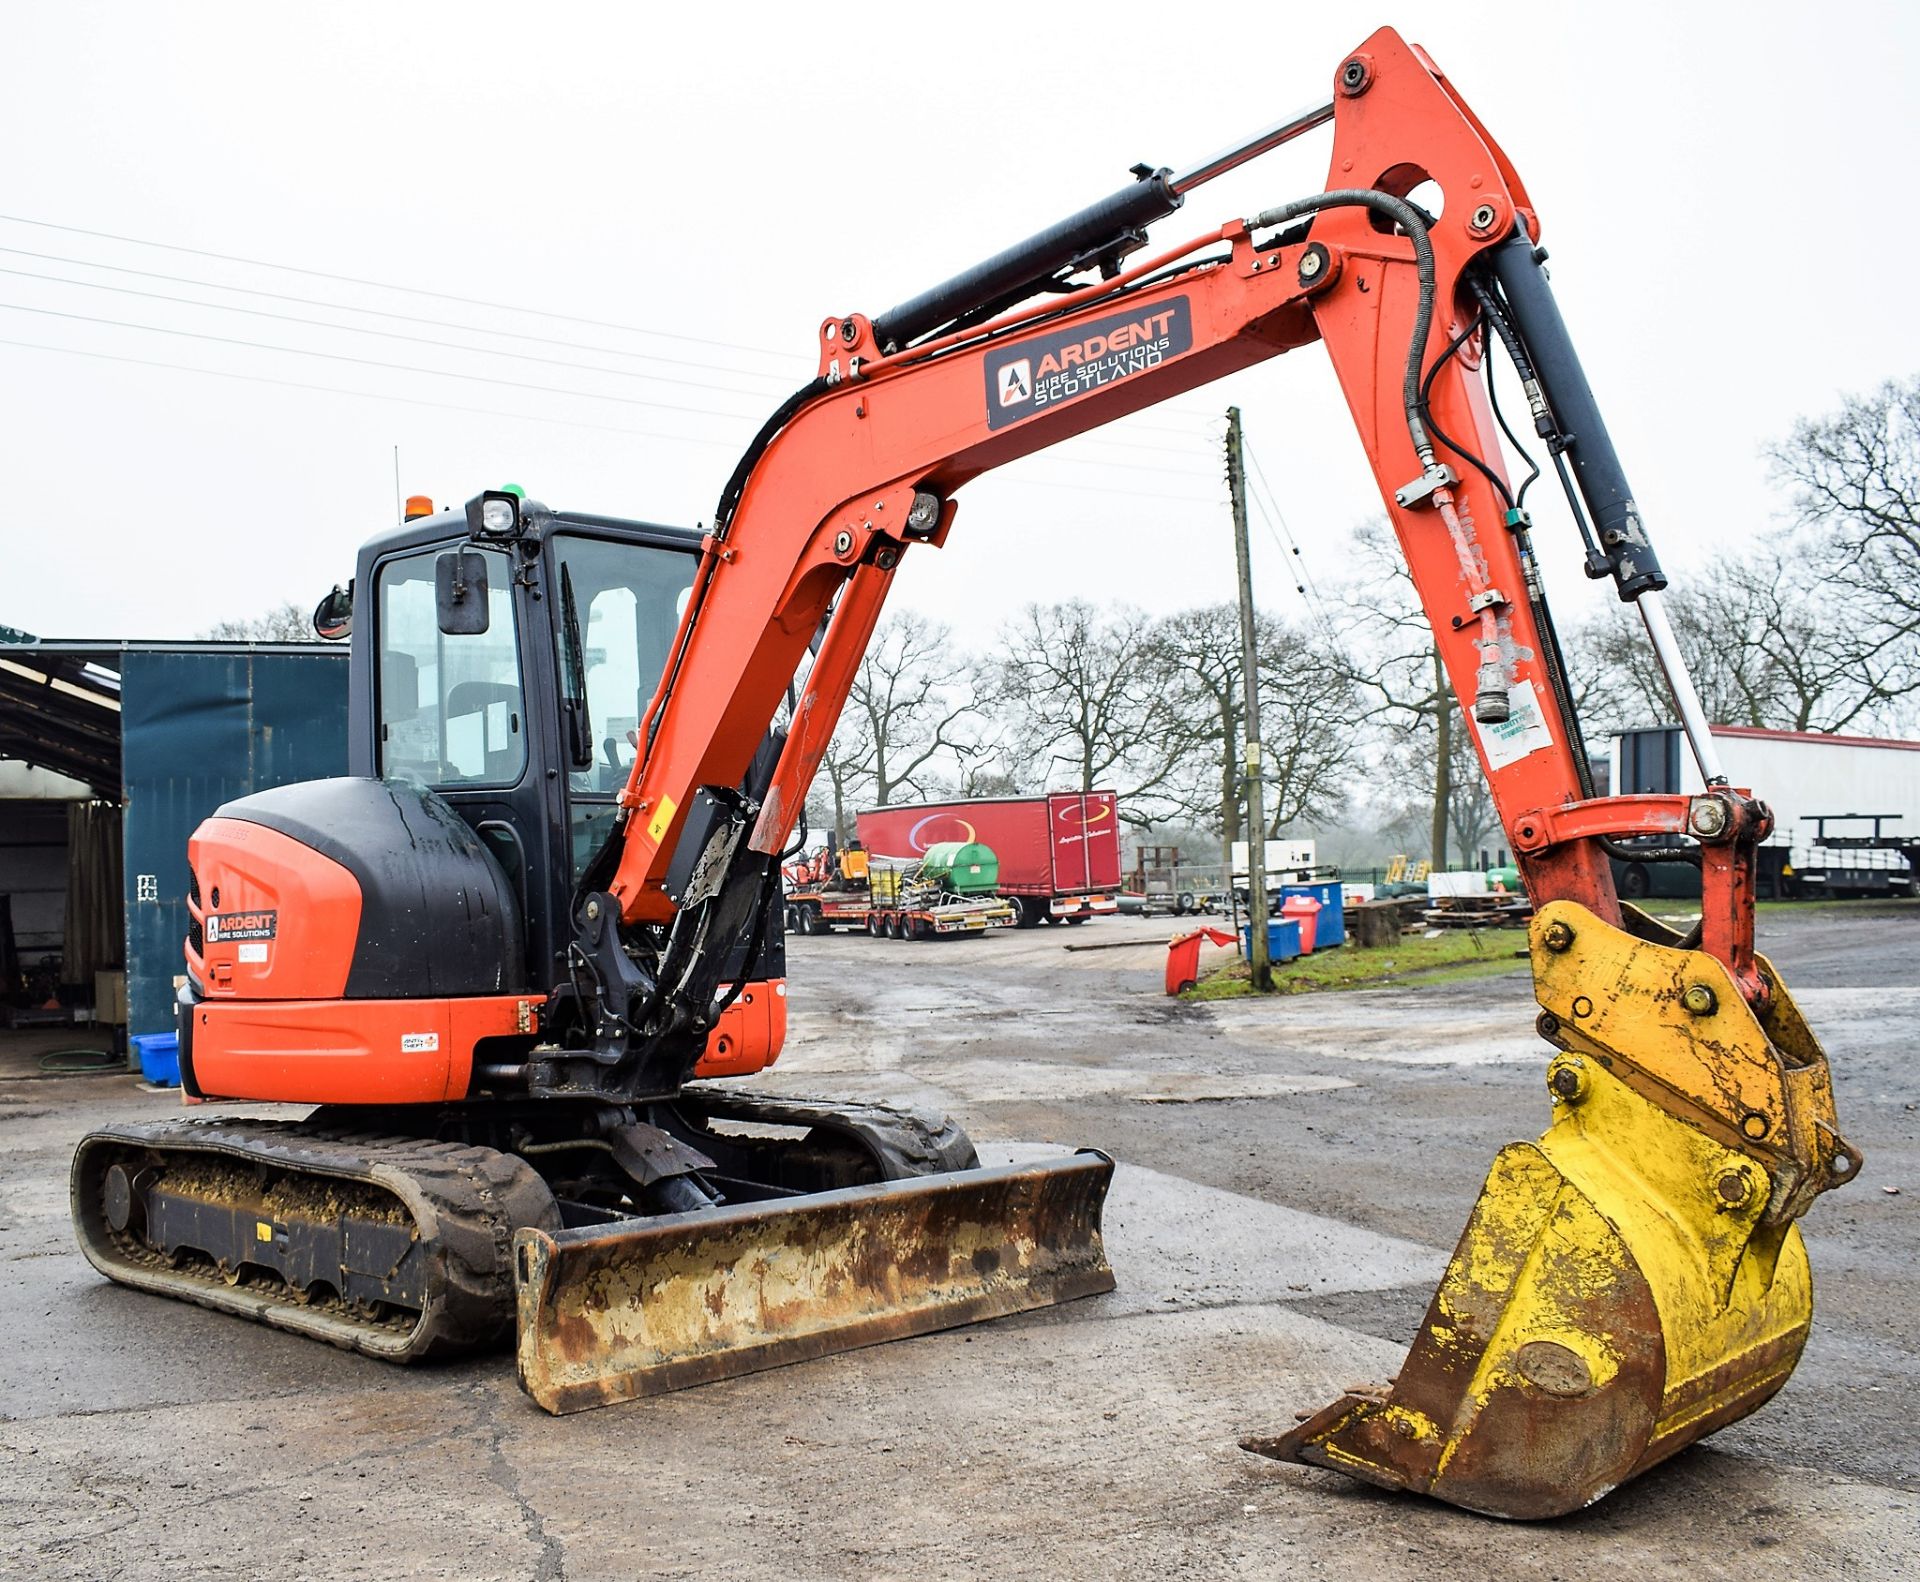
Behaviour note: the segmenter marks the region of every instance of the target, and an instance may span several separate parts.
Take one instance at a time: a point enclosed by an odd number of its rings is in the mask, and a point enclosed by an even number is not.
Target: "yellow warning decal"
[[[657,809],[647,827],[648,837],[657,844],[662,840],[672,821],[678,805],[671,797],[663,796]]]
[[[271,1243],[273,1239],[273,1229],[270,1222],[256,1221],[256,1239],[263,1243]]]

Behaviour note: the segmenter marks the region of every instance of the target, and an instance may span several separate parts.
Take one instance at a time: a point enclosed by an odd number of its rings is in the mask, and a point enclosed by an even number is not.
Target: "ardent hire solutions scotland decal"
[[[993,431],[1150,369],[1192,346],[1189,301],[1182,295],[1130,313],[1115,314],[1069,332],[1037,337],[988,351],[985,361],[988,428]]]
[[[277,930],[277,912],[271,910],[208,915],[205,919],[204,936],[208,943],[250,940],[274,940]]]

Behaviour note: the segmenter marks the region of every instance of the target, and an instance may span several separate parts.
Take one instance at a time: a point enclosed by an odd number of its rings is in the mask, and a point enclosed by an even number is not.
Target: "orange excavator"
[[[560,1411],[1105,1289],[1098,1217],[1111,1164],[1097,1155],[984,1171],[957,1130],[937,1117],[754,1097],[701,1078],[717,1031],[755,983],[804,799],[903,556],[944,543],[964,484],[987,470],[1314,341],[1331,358],[1537,912],[1530,939],[1552,1119],[1540,1139],[1502,1150],[1398,1379],[1347,1395],[1255,1449],[1511,1518],[1571,1511],[1767,1400],[1791,1373],[1812,1314],[1799,1215],[1861,1165],[1837,1129],[1825,1056],[1753,939],[1753,861],[1771,815],[1723,774],[1660,602],[1666,579],[1542,268],[1543,222],[1509,160],[1427,55],[1382,29],[1338,64],[1328,98],[1185,170],[1147,169],[1110,197],[885,314],[831,316],[818,328],[819,374],[772,415],[728,480],[711,528],[669,573],[619,569],[609,544],[644,532],[556,514],[492,491],[361,560],[354,693],[368,741],[364,775],[242,799],[198,831],[182,1068],[199,1096],[318,1102],[305,1122],[189,1121],[108,1128],[83,1140],[73,1168],[75,1216],[86,1252],[108,1275],[398,1358],[516,1335],[522,1383]],[[1596,796],[1536,563],[1525,485],[1513,483],[1490,365],[1510,359],[1593,575],[1639,609],[1707,786],[1696,796]],[[1144,234],[1209,179],[1330,122],[1332,179],[1326,189],[1152,250]],[[1702,869],[1703,918],[1682,938],[1617,898],[1608,853],[1625,840]],[[572,779],[607,789],[593,807],[570,796]]]

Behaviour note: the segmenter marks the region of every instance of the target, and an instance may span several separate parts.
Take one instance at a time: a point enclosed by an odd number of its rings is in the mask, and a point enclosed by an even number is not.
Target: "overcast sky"
[[[395,486],[449,503],[509,479],[552,505],[692,524],[707,519],[732,463],[767,411],[813,372],[813,331],[827,313],[876,312],[1118,186],[1135,160],[1179,166],[1325,93],[1342,55],[1382,21],[1429,49],[1514,161],[1541,212],[1559,294],[1658,545],[1674,570],[1699,576],[1780,512],[1758,452],[1797,418],[1920,366],[1912,276],[1920,246],[1913,191],[1915,6],[1431,4],[1391,11],[1251,5],[647,6],[10,4],[2,10],[9,85],[0,100],[0,350],[7,521],[0,621],[50,636],[185,636],[346,579],[358,544],[395,518]],[[1285,535],[1323,593],[1340,580],[1347,532],[1379,503],[1324,355],[1312,347],[974,483],[947,549],[909,556],[894,602],[948,617],[977,646],[1023,601],[1077,595],[1167,611],[1232,597],[1232,554],[1218,446],[1225,406],[1240,403],[1256,467],[1255,577],[1264,606],[1301,617]],[[1156,235],[1164,243],[1326,185],[1326,131],[1198,192]],[[1550,567],[1571,564],[1563,514],[1543,522]],[[1576,613],[1601,595],[1564,575],[1554,591]]]

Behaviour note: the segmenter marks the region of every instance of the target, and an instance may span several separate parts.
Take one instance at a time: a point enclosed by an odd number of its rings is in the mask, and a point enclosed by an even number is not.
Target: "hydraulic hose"
[[[1365,207],[1389,219],[1410,237],[1414,247],[1419,293],[1403,386],[1403,398],[1410,436],[1423,468],[1433,464],[1434,446],[1421,415],[1420,391],[1423,360],[1433,318],[1436,283],[1435,267],[1428,220],[1417,207],[1403,199],[1372,189],[1334,189],[1268,210],[1249,221],[1249,230],[1283,225],[1302,216],[1337,207]]]

